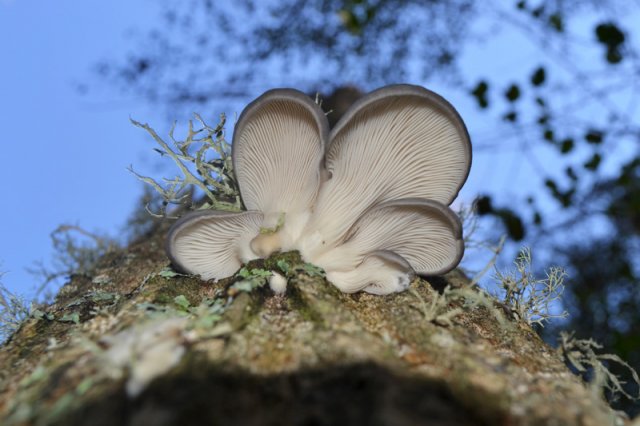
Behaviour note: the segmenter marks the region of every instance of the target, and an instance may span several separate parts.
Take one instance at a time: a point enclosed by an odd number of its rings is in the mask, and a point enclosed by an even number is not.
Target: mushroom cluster
[[[448,207],[467,178],[471,162],[470,140],[464,123],[454,108],[440,96],[419,86],[392,85],[371,92],[353,105],[331,131],[324,113],[314,101],[301,92],[290,89],[270,90],[249,104],[240,116],[233,135],[232,159],[241,197],[247,210],[242,212],[198,211],[185,215],[172,226],[167,238],[167,254],[178,269],[211,280],[230,276],[249,260],[267,257],[277,251],[298,250],[305,261],[324,268],[329,281],[344,292],[363,291],[376,294],[385,294],[406,289],[414,275],[437,275],[451,270],[460,262],[464,249],[461,225],[457,215]]]

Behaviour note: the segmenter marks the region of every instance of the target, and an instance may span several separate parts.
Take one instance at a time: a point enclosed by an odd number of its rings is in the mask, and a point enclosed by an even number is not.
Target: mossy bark
[[[285,295],[276,295],[266,286],[247,293],[230,291],[231,280],[207,284],[195,278],[159,273],[169,264],[162,251],[162,229],[150,239],[104,259],[93,277],[73,276],[48,311],[54,318],[29,319],[0,350],[0,424],[115,425],[225,424],[474,425],[616,425],[616,416],[605,402],[567,369],[560,355],[546,345],[528,325],[513,319],[500,323],[486,307],[465,308],[460,300],[452,300],[446,309],[463,309],[449,324],[427,320],[424,309],[445,286],[464,287],[469,282],[457,272],[429,280],[415,280],[411,291],[382,297],[365,294],[342,294],[320,277],[307,275],[302,271],[291,274]],[[221,313],[210,308],[216,299],[225,306]],[[274,268],[275,259],[251,266]],[[299,260],[294,253],[281,258],[292,264]]]

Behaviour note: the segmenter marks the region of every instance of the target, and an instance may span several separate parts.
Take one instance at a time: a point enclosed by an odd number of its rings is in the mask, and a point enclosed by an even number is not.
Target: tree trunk
[[[287,293],[278,296],[267,286],[236,285],[240,277],[210,284],[188,276],[172,276],[162,249],[165,227],[150,238],[105,258],[93,276],[74,276],[39,319],[28,319],[1,349],[0,424],[170,425],[175,424],[276,425],[595,425],[615,424],[616,415],[601,398],[568,370],[558,352],[547,346],[529,326],[514,319],[500,321],[493,309],[477,304],[465,307],[464,298],[448,299],[442,293],[445,286],[464,288],[469,282],[458,272],[427,280],[414,280],[409,291],[392,295],[342,294],[291,253],[252,263],[248,267],[289,271]]]

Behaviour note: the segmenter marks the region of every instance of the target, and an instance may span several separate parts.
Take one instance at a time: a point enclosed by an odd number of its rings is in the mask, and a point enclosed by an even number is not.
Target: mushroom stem
[[[283,294],[286,292],[287,282],[286,278],[280,274],[276,272],[272,272],[272,274],[268,280],[270,288],[277,294]]]
[[[261,258],[265,258],[274,253],[281,250],[282,244],[281,233],[279,232],[269,234],[261,233],[251,240],[250,246],[252,251]]]
[[[285,213],[273,214],[267,215],[260,230],[260,234],[251,240],[251,248],[253,252],[260,257],[264,258],[276,252],[293,250],[297,249],[296,242],[300,237],[305,226],[312,212],[306,211],[290,213],[285,216]]]

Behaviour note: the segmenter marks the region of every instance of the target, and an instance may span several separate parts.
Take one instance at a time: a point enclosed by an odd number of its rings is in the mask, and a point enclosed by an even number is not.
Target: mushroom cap
[[[371,253],[381,251],[394,253],[402,257],[416,273],[423,275],[436,275],[445,273],[456,267],[464,254],[464,243],[462,239],[462,227],[458,216],[446,206],[433,200],[411,198],[391,201],[376,205],[367,210],[348,231],[343,244],[316,257],[310,256],[303,251],[302,254],[306,261],[315,263],[327,270],[347,271],[352,269]]]
[[[352,166],[351,157],[355,154],[361,154],[358,158],[368,167],[380,167],[378,163],[365,163],[386,154],[394,161],[402,161],[397,164],[415,166],[410,170],[402,170],[399,180],[405,185],[388,188],[393,192],[384,198],[391,199],[415,197],[432,199],[448,205],[454,200],[469,174],[472,157],[470,138],[463,120],[455,108],[448,101],[438,94],[420,86],[404,84],[386,86],[371,92],[354,103],[331,131],[326,156],[326,168],[332,175],[337,170],[344,171],[344,166]],[[406,188],[415,176],[425,185],[420,188]],[[406,192],[427,192],[412,196]],[[350,159],[347,163],[342,158],[346,153]],[[402,151],[393,151],[400,147]],[[411,154],[418,154],[417,159]]]
[[[204,280],[225,278],[235,273],[243,263],[257,257],[250,249],[250,242],[253,237],[258,234],[263,220],[263,213],[254,211],[238,212],[228,212],[209,210],[203,210],[187,214],[174,223],[170,229],[166,240],[165,251],[172,262],[180,271],[191,274],[200,275]]]
[[[232,146],[232,160],[242,199],[247,210],[261,211],[267,215],[283,212],[297,212],[310,209],[315,198],[320,184],[321,166],[329,131],[327,119],[319,106],[305,94],[293,89],[274,89],[266,92],[248,105],[243,111],[235,127]]]
[[[395,253],[387,251],[377,251],[366,256],[362,262],[356,268],[346,271],[327,271],[327,279],[338,288],[345,293],[353,293],[359,291],[364,291],[369,293],[381,295],[406,290],[414,276],[414,272],[405,259]]]
[[[422,87],[409,85],[392,85],[374,91],[357,101],[342,118],[331,132],[326,154],[325,167],[331,178],[323,184],[317,198],[314,213],[304,234],[312,234],[317,231],[329,246],[339,243],[345,232],[366,209],[375,204],[395,199],[410,198],[432,199],[446,205],[453,201],[469,173],[471,161],[470,139],[463,121],[454,108],[440,96]]]

